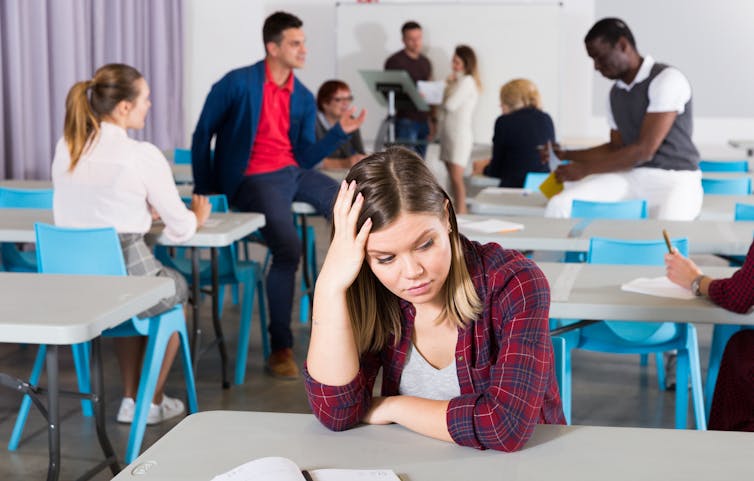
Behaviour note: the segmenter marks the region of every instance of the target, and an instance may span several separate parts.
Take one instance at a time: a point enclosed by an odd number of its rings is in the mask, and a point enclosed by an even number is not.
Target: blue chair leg
[[[237,346],[235,371],[234,382],[237,386],[244,383],[248,352],[254,298],[257,285],[256,280],[256,273],[253,267],[244,271],[244,278],[241,279],[243,286],[243,298],[239,326],[239,332]],[[258,294],[264,296],[263,291]]]
[[[641,354],[640,357],[640,366],[642,366],[643,367],[648,365],[648,355],[646,354]]]
[[[677,352],[676,377],[675,424],[675,429],[687,429],[688,396],[688,390],[689,362],[690,364],[688,349],[679,349]]]
[[[8,451],[15,451],[18,447],[31,406],[32,401],[30,396],[24,394],[22,401],[13,429],[8,446]],[[29,380],[30,385],[38,385],[45,363],[46,349],[47,345],[40,345],[37,353]]]
[[[713,331],[706,381],[704,387],[705,411],[707,417],[709,417],[714,390],[724,349],[731,336],[741,329],[741,326],[735,325],[715,325]]]
[[[695,423],[697,430],[707,430],[706,417],[703,394],[700,361],[696,328],[690,324],[687,339],[687,347],[689,355],[689,361],[692,390],[691,393]]]
[[[198,405],[193,367],[191,356],[189,339],[185,323],[185,318],[181,310],[180,315],[183,325],[178,327],[178,332],[180,339],[180,350],[182,361],[186,386],[188,407],[188,412],[191,414],[198,412]]]

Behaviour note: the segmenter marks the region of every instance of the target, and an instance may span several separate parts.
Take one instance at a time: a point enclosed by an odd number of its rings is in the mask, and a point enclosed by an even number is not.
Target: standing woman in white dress
[[[444,162],[448,171],[456,212],[460,214],[467,213],[465,189],[463,177],[471,155],[473,143],[472,120],[472,115],[477,102],[481,85],[477,68],[477,61],[475,53],[471,47],[464,45],[458,45],[455,50],[452,60],[452,72],[448,78],[442,107],[443,116],[440,128],[440,141],[441,147],[440,160]]]

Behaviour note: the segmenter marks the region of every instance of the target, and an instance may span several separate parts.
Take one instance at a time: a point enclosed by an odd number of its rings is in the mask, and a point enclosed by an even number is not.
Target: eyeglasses
[[[351,102],[355,99],[354,98],[353,96],[347,96],[343,97],[333,97],[332,100],[333,101],[340,103],[341,102]]]

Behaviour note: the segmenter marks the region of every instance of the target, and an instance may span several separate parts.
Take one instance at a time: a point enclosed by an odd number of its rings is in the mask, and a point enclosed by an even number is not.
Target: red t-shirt
[[[290,99],[294,83],[294,77],[292,72],[283,86],[279,87],[273,80],[267,63],[265,63],[265,82],[263,86],[263,99],[259,122],[254,142],[251,149],[245,175],[253,175],[276,171],[288,166],[294,166],[298,165],[294,157],[288,132],[290,127]]]

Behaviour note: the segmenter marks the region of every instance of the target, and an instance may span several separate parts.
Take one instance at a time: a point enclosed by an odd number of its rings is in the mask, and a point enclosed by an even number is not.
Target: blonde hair
[[[541,110],[542,107],[540,94],[535,84],[531,80],[520,78],[509,81],[502,86],[500,92],[500,102],[513,111],[528,107],[533,107]]]
[[[451,264],[448,276],[443,287],[444,305],[438,319],[447,318],[458,327],[464,327],[480,314],[482,307],[466,265],[455,213],[449,197],[439,184],[422,159],[412,151],[401,147],[392,147],[382,152],[374,153],[351,168],[346,178],[347,183],[356,180],[357,189],[365,198],[357,223],[357,232],[368,218],[372,220],[371,232],[376,232],[390,225],[403,213],[433,214],[443,219],[448,219],[450,226]],[[379,351],[387,345],[390,336],[394,336],[394,344],[399,343],[401,332],[401,314],[398,297],[392,293],[376,278],[365,260],[355,281],[347,290],[347,304],[358,352]]]
[[[119,102],[124,100],[132,101],[140,94],[134,82],[143,76],[134,68],[124,64],[107,64],[98,69],[91,80],[77,82],[70,89],[67,96],[63,135],[66,142],[71,160],[69,170],[73,170],[86,148],[97,135],[102,117],[112,113]]]

